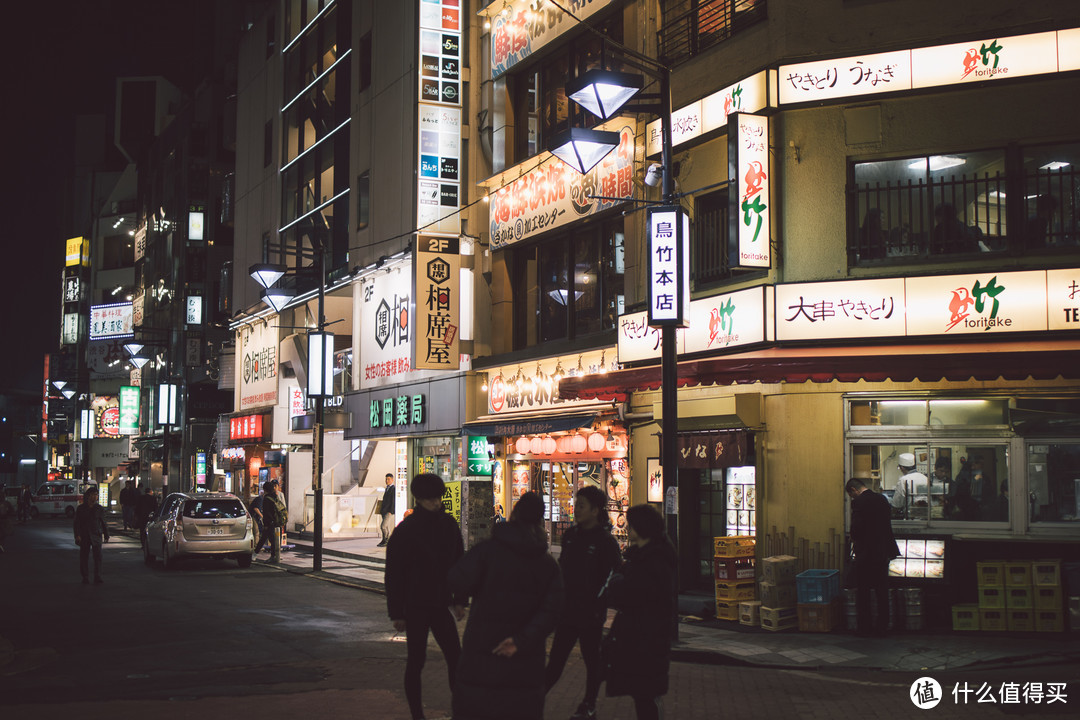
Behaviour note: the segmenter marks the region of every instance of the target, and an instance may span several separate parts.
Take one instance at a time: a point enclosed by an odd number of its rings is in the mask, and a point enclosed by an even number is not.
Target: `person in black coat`
[[[453,695],[454,720],[542,720],[545,691],[544,677],[545,641],[557,623],[563,602],[563,583],[557,562],[547,551],[547,540],[543,525],[543,502],[534,492],[523,494],[512,511],[509,522],[497,524],[490,538],[471,549],[450,572],[450,585],[455,595],[472,598],[473,602],[464,636],[462,654]]]
[[[566,600],[553,640],[546,672],[546,688],[549,692],[559,679],[575,643],[579,642],[586,669],[585,698],[569,720],[592,720],[596,717],[595,706],[602,679],[600,648],[607,607],[600,593],[609,576],[621,563],[620,548],[607,527],[606,505],[608,499],[604,492],[595,486],[585,486],[576,492],[574,508],[575,525],[565,532],[558,561],[564,582]]]
[[[888,569],[890,560],[900,555],[899,550],[893,535],[891,525],[892,506],[885,497],[868,489],[863,481],[853,478],[846,483],[845,489],[851,500],[851,520],[850,535],[855,561],[857,634],[867,636],[874,632],[872,628],[871,589],[876,593],[877,615],[876,634],[883,635],[887,632],[889,619],[888,590]]]
[[[618,611],[605,644],[604,655],[607,668],[606,691],[607,696],[632,696],[638,720],[658,720],[661,716],[661,698],[668,692],[671,639],[676,597],[676,553],[664,530],[664,519],[654,507],[644,504],[631,507],[626,514],[629,543],[622,570],[612,576],[605,593],[610,604]]]
[[[89,559],[92,553],[94,564],[94,584],[102,584],[102,543],[108,541],[110,536],[103,508],[98,504],[96,487],[84,491],[83,501],[76,509],[73,525],[74,540],[80,549],[80,570],[83,584],[89,584]]]
[[[446,489],[440,476],[420,473],[412,480],[411,491],[416,501],[412,514],[404,519],[390,537],[386,553],[385,580],[388,614],[396,631],[406,633],[407,659],[404,677],[405,694],[414,720],[424,717],[421,695],[421,673],[425,663],[429,630],[434,637],[447,662],[449,685],[453,688],[461,647],[451,607],[462,603],[453,601],[447,579],[448,570],[464,555],[463,542],[457,522],[444,511],[441,499]]]

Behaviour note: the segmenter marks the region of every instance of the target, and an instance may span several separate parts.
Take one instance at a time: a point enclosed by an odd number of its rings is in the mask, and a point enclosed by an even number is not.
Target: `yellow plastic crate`
[[[1006,611],[1007,613],[1007,627],[1009,631],[1018,632],[1032,632],[1035,628],[1035,614],[1033,610],[1027,609],[1010,609]]]
[[[986,609],[980,608],[979,613],[979,622],[981,630],[986,631],[1004,631],[1008,629],[1007,617],[1005,609]]]
[[[1004,561],[985,561],[976,563],[977,573],[977,585],[980,587],[999,587],[1004,586]]]
[[[1052,587],[1061,585],[1061,559],[1055,559],[1053,560],[1038,560],[1032,562],[1032,575],[1033,585],[1040,587]]]
[[[739,620],[739,603],[734,601],[728,600],[716,599],[716,618],[724,620]]]
[[[1031,609],[1033,606],[1031,587],[1005,587],[1006,599],[1006,607],[1009,609]]]
[[[752,580],[738,580],[734,581],[717,581],[715,584],[715,594],[717,599],[731,600],[735,601],[744,600],[753,600],[756,596],[756,583]]]
[[[1007,561],[1004,564],[1005,586],[1010,587],[1027,587],[1032,585],[1032,578],[1031,571],[1032,563],[1029,561]]]
[[[979,605],[973,604],[958,604],[952,606],[953,628],[954,631],[976,631],[980,629]]]
[[[1002,609],[1006,607],[1006,592],[1004,587],[996,586],[986,587],[980,586],[977,591],[979,608],[998,609]]]
[[[1033,607],[1037,610],[1061,610],[1063,606],[1063,596],[1061,587],[1048,587],[1038,586],[1032,589]]]
[[[714,556],[721,557],[753,557],[756,541],[755,536],[727,536],[727,537],[714,537]]]
[[[1064,632],[1065,628],[1064,621],[1064,614],[1062,610],[1050,611],[1052,610],[1034,610],[1034,628],[1036,632]]]

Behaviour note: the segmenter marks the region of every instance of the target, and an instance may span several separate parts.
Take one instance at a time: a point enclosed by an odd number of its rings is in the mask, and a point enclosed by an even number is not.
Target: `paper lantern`
[[[515,445],[516,449],[519,454],[526,454],[529,452],[530,446],[529,438],[523,436],[518,438]]]
[[[565,435],[558,438],[556,442],[556,448],[559,453],[567,454],[571,452],[571,436]]]
[[[530,439],[530,450],[532,454],[537,455],[542,454],[543,448],[543,438],[536,436]]]
[[[556,450],[557,446],[555,440],[549,436],[543,438],[542,448],[543,454],[548,455],[554,454]]]
[[[584,436],[580,435],[573,435],[571,442],[571,451],[574,453],[583,453],[587,447],[587,442]]]
[[[603,450],[605,446],[605,436],[601,433],[593,433],[588,436],[587,444],[590,450],[594,452],[599,452]]]

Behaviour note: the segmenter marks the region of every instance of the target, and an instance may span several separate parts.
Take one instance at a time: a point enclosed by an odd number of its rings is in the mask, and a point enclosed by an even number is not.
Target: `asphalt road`
[[[365,718],[392,720],[409,718],[401,687],[406,646],[387,623],[383,596],[259,565],[241,571],[233,561],[193,561],[167,573],[159,562],[146,568],[137,543],[122,537],[105,545],[104,586],[81,585],[69,522],[57,518],[19,526],[0,557],[0,718],[7,720],[126,718]],[[851,670],[813,672],[718,664],[673,663],[665,719],[723,718],[954,718],[1078,716],[1080,674],[1075,666],[988,667],[937,676],[945,696],[935,709],[919,710],[908,697],[917,675]],[[986,703],[970,695],[967,704],[957,704],[949,691],[958,683],[991,686],[999,699],[1001,683],[1065,682],[1066,702]],[[573,712],[583,689],[583,667],[576,651],[559,685],[549,694],[544,717],[563,720]],[[427,718],[448,717],[450,704],[444,664],[433,644],[424,678]],[[633,718],[632,704],[626,698],[600,698],[600,719]]]

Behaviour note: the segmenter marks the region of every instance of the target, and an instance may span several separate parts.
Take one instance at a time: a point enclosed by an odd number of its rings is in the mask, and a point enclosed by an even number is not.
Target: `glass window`
[[[568,326],[568,305],[570,293],[567,244],[564,239],[559,241],[542,246],[539,260],[540,318],[540,338],[542,342],[566,337]]]
[[[1028,248],[1075,246],[1080,242],[1077,207],[1080,197],[1078,186],[1080,178],[1080,142],[1071,144],[1028,147],[1023,149],[1024,197],[1025,208],[1024,225],[1024,242]]]
[[[358,176],[357,185],[358,218],[357,229],[362,229],[368,226],[369,218],[370,194],[370,171],[365,171]]]
[[[1080,443],[1072,442],[1031,443],[1028,447],[1027,468],[1029,518],[1032,523],[1059,522],[1080,522]]]
[[[729,228],[728,193],[727,188],[719,191],[709,193],[695,199],[694,229],[691,235],[692,278],[696,287],[704,287],[730,277],[728,250]]]
[[[670,66],[683,62],[716,45],[766,18],[766,0],[670,0],[661,4],[663,16],[659,36],[661,61]]]
[[[183,516],[187,518],[200,519],[213,519],[240,518],[245,516],[246,512],[241,502],[233,499],[209,499],[205,500],[189,500],[184,504]]]

